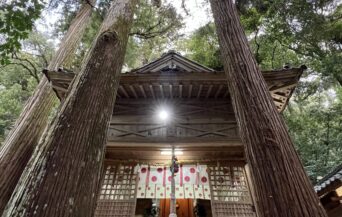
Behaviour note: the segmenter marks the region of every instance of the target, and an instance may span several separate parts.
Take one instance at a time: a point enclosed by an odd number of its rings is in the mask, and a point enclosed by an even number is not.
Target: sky
[[[189,15],[187,15],[182,7],[182,0],[167,0],[164,2],[172,4],[177,10],[184,18],[185,25],[183,29],[180,30],[181,32],[186,34],[187,35],[202,26],[213,20],[210,10],[210,6],[208,1],[206,0],[184,0],[185,2],[185,7],[188,11]]]

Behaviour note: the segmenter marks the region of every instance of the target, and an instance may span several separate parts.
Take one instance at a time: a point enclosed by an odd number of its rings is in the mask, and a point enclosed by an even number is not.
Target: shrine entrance
[[[175,192],[177,217],[183,217],[211,216],[218,217],[256,217],[249,188],[246,172],[243,166],[216,163],[212,164],[180,164],[180,170],[175,175]],[[168,217],[170,210],[170,199],[171,191],[169,166],[165,165],[130,164],[116,163],[107,163],[105,170],[105,174],[102,181],[101,191],[98,199],[98,203],[95,215],[97,217],[128,217],[135,216],[143,217],[147,216],[152,217]]]
[[[176,209],[177,217],[195,217],[194,208],[194,200],[192,199],[177,199],[176,202]],[[169,217],[170,211],[170,199],[161,199],[159,203],[159,207],[160,209],[159,213],[159,217]]]

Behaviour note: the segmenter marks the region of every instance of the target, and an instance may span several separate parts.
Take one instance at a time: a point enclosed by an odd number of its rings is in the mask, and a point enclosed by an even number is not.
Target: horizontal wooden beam
[[[193,143],[206,142],[204,143],[218,142],[218,141],[230,143],[236,141],[240,141],[240,139],[237,134],[236,136],[226,137],[211,137],[213,138],[207,137],[156,137],[148,137],[144,138],[138,137],[124,137],[122,138],[118,137],[108,136],[108,141],[111,142],[117,142],[124,143],[122,142],[145,143],[189,143],[189,142]]]

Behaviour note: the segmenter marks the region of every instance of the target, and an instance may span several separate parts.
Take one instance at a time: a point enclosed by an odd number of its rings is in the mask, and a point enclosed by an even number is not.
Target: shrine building
[[[116,97],[116,101],[108,131],[107,149],[104,164],[104,173],[99,193],[95,217],[112,217],[151,216],[168,217],[170,212],[171,182],[172,178],[170,169],[172,153],[177,157],[178,171],[174,174],[177,217],[211,216],[218,217],[257,217],[253,194],[253,182],[250,175],[231,102],[224,71],[216,71],[186,58],[174,51],[169,51],[158,59],[148,64],[121,75]],[[299,67],[262,72],[275,105],[280,113],[284,110],[294,90],[305,67]],[[45,73],[58,96],[62,101],[75,74],[61,71]],[[157,210],[159,215],[152,215]]]

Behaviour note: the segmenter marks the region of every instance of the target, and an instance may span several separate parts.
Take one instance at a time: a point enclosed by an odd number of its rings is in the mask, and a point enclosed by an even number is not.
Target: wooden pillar
[[[248,41],[242,28],[236,8],[232,0],[210,0],[218,34],[221,54],[223,62],[233,106],[239,129],[241,138],[245,146],[246,157],[249,164],[252,176],[260,217],[325,217],[326,213],[320,203],[306,174],[287,131],[285,124],[278,112],[273,102],[264,79],[249,47]]]

